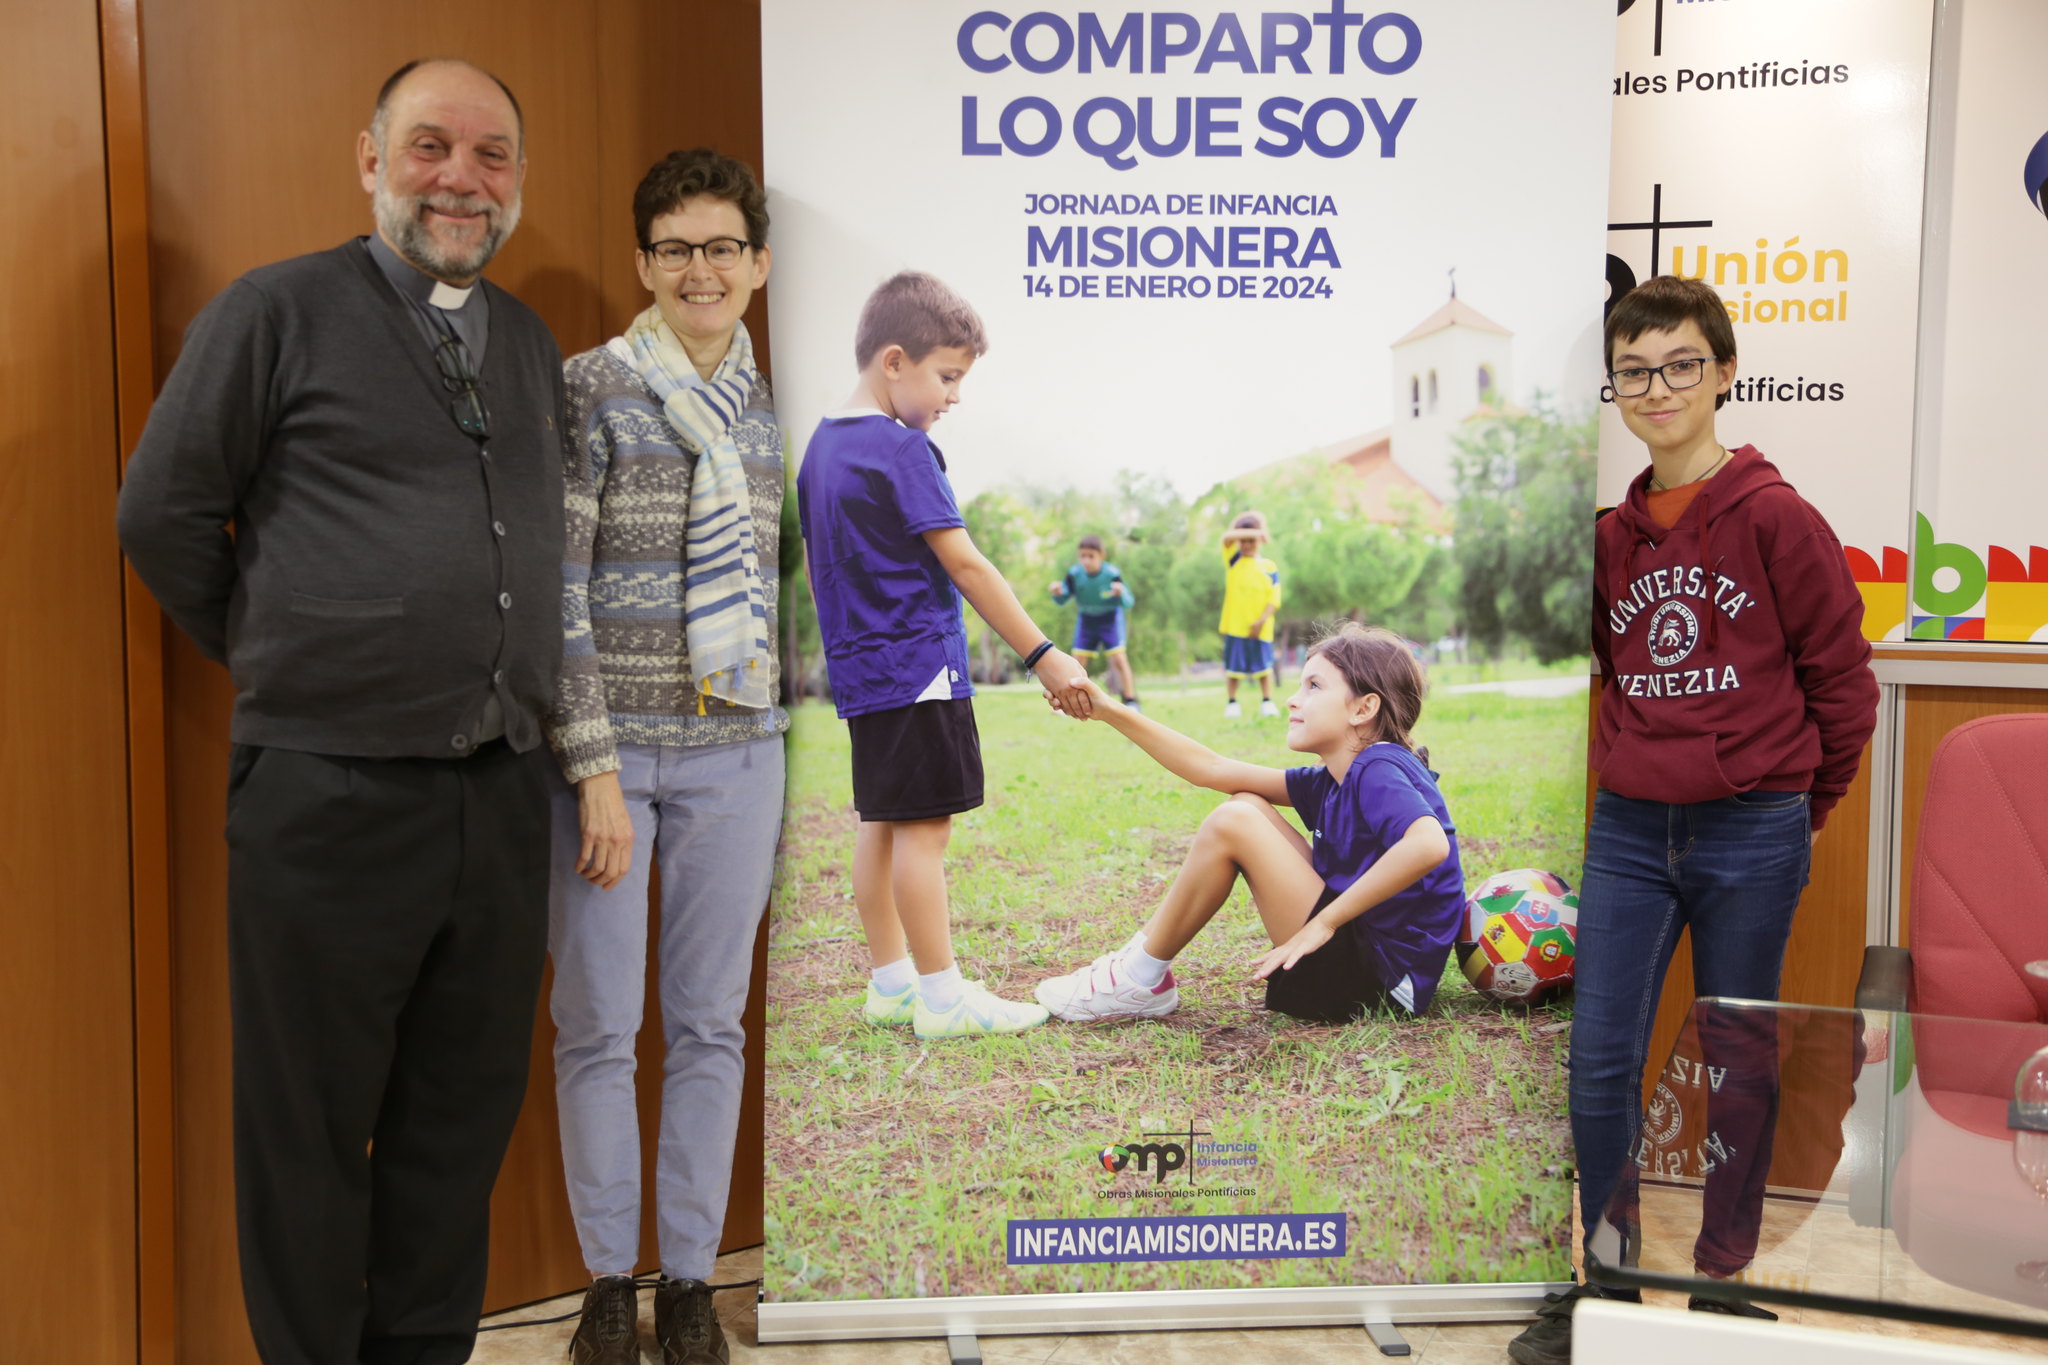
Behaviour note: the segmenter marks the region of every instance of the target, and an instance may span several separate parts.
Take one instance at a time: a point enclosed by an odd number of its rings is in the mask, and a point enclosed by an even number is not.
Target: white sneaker
[[[1259,714],[1263,718],[1276,718],[1280,713],[1274,701],[1269,698],[1262,701]]]
[[[1224,714],[1225,719],[1241,719],[1242,711],[1240,703],[1235,700],[1231,700],[1226,703]]]
[[[996,996],[980,982],[965,982],[961,997],[951,1009],[940,1011],[930,1008],[921,995],[915,1003],[913,1029],[915,1036],[926,1039],[973,1037],[1019,1032],[1044,1023],[1049,1015],[1041,1006],[1006,1000]]]
[[[1158,986],[1146,986],[1127,976],[1117,954],[1105,954],[1077,971],[1039,983],[1033,994],[1055,1017],[1074,1023],[1126,1017],[1159,1017],[1171,1013],[1178,1005],[1177,983],[1170,968]]]

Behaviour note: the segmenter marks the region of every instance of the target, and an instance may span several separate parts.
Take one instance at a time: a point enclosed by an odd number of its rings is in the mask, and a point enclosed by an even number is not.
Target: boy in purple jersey
[[[824,417],[809,443],[797,480],[800,519],[835,706],[850,727],[854,802],[861,818],[853,868],[854,894],[873,965],[862,1013],[873,1024],[911,1024],[918,1037],[966,1037],[1019,1031],[1045,1021],[1044,1008],[998,998],[978,982],[964,980],[953,957],[943,857],[953,816],[982,804],[983,779],[961,603],[963,595],[1071,715],[1090,709],[1085,670],[1038,630],[999,572],[972,544],[947,477],[945,459],[926,434],[959,397],[960,382],[987,345],[982,321],[966,301],[929,274],[902,272],[877,287],[862,310],[854,347],[861,380],[842,410]]]
[[[1287,747],[1317,756],[1317,764],[1285,770],[1229,759],[1158,723],[1099,698],[1100,712],[1109,723],[1183,780],[1231,795],[1201,825],[1179,875],[1143,929],[1121,948],[1035,988],[1037,998],[1056,1017],[1075,1022],[1170,1013],[1179,1002],[1171,961],[1208,923],[1244,875],[1273,948],[1253,963],[1253,978],[1267,981],[1267,1007],[1302,1018],[1338,1022],[1383,1005],[1414,1015],[1429,1007],[1461,919],[1465,893],[1453,824],[1426,759],[1410,742],[1424,691],[1424,676],[1406,641],[1386,630],[1348,625],[1311,648],[1289,708]],[[1311,829],[1313,841],[1304,840],[1275,807],[1292,805]]]

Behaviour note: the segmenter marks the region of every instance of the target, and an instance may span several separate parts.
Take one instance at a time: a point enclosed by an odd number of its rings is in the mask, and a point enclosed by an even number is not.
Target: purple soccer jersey
[[[1399,744],[1381,743],[1368,746],[1351,764],[1341,785],[1320,764],[1286,771],[1289,799],[1312,833],[1312,866],[1328,887],[1339,892],[1350,887],[1423,816],[1435,817],[1450,839],[1450,853],[1441,864],[1410,885],[1342,926],[1371,958],[1390,994],[1417,1014],[1428,1008],[1459,928],[1465,896],[1455,830],[1432,774],[1413,753]]]
[[[799,516],[835,706],[841,718],[909,705],[920,700],[971,697],[961,594],[922,536],[926,531],[965,526],[939,451],[926,435],[876,411],[824,418],[809,442],[797,479]]]

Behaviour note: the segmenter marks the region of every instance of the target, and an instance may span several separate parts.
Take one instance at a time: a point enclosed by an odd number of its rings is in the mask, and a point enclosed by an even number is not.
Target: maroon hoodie
[[[1673,803],[1702,802],[1750,791],[1811,791],[1811,824],[1817,830],[1850,784],[1874,725],[1878,691],[1861,628],[1863,606],[1840,545],[1826,522],[1753,446],[1739,447],[1668,532],[1653,521],[1646,505],[1650,471],[1633,481],[1623,504],[1601,518],[1596,529],[1594,650],[1604,682],[1591,753],[1601,786],[1630,797]]]

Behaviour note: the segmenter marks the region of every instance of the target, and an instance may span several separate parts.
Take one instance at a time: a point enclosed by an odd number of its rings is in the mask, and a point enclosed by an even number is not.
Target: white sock
[[[943,1012],[954,1007],[964,994],[964,982],[957,964],[937,973],[921,974],[917,977],[920,994],[927,1008],[935,1012]]]
[[[1144,986],[1155,987],[1162,982],[1170,969],[1170,959],[1161,959],[1153,956],[1147,951],[1145,936],[1142,929],[1119,954],[1119,960],[1130,977]]]
[[[872,969],[871,978],[875,990],[882,995],[893,996],[900,994],[911,985],[916,978],[911,959],[905,957]]]

